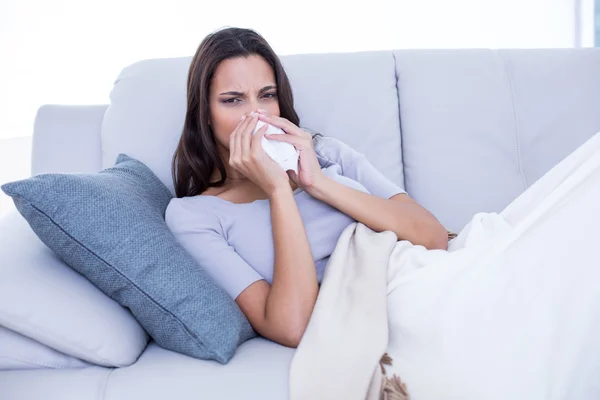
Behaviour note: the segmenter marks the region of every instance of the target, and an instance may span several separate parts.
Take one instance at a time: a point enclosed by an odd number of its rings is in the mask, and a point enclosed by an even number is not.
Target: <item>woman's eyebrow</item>
[[[241,92],[231,91],[226,92],[220,93],[220,95],[229,95],[242,96],[245,94]]]
[[[269,85],[264,87],[258,92],[261,93],[262,93],[269,90],[277,88],[276,87],[276,85]]]
[[[243,96],[244,94],[245,93],[234,91],[227,91],[229,92],[225,92],[218,94],[220,95],[224,95]],[[269,85],[264,87],[258,92],[261,93],[262,93],[269,90],[277,88],[276,87],[276,85]]]

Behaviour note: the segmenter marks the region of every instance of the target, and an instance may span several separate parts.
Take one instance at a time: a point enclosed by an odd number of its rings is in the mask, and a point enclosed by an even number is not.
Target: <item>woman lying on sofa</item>
[[[177,197],[171,201],[166,213],[167,225],[175,218],[189,226],[177,226],[176,238],[215,281],[235,299],[257,333],[285,346],[296,347],[306,328],[315,304],[326,264],[343,230],[355,220],[378,232],[393,231],[398,238],[431,249],[447,249],[448,233],[433,215],[409,197],[406,192],[386,178],[360,153],[337,139],[310,133],[300,127],[299,117],[294,109],[292,91],[288,78],[277,55],[263,38],[252,30],[227,28],[208,35],[200,45],[188,70],[187,107],[184,129],[173,159],[173,175]],[[292,144],[299,153],[297,173],[292,170],[285,171],[262,149],[263,138]],[[285,135],[264,135],[269,125],[284,130]],[[253,135],[260,120],[266,124]]]

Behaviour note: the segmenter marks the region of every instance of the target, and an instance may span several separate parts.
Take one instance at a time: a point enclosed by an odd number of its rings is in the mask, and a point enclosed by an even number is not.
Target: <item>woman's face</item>
[[[228,59],[221,62],[217,68],[211,84],[209,97],[210,123],[217,143],[229,150],[229,137],[237,125],[242,116],[261,108],[274,115],[279,116],[280,114],[275,77],[274,72],[270,66],[261,56],[253,55],[248,57]]]

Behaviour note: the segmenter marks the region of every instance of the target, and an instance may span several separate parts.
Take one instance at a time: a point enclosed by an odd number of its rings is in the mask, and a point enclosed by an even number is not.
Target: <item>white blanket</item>
[[[600,399],[600,133],[594,136],[535,183],[500,213],[481,213],[474,215],[471,221],[449,245],[448,251],[431,250],[397,239],[392,232],[375,233],[362,224],[354,223],[344,231],[328,264],[311,320],[293,359],[290,371],[290,396],[292,400],[335,399],[356,400],[387,398],[379,393],[383,377],[378,362],[386,351],[393,360],[393,365],[385,370],[388,378],[395,374],[406,384],[411,399],[507,400]]]

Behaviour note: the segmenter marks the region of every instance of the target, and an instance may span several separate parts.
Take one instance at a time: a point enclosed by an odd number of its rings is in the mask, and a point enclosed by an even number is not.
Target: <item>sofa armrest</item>
[[[35,119],[32,148],[32,175],[44,173],[91,173],[100,171],[102,162],[101,129],[103,118],[108,105],[85,105],[81,106],[67,105],[44,105],[38,111]]]

